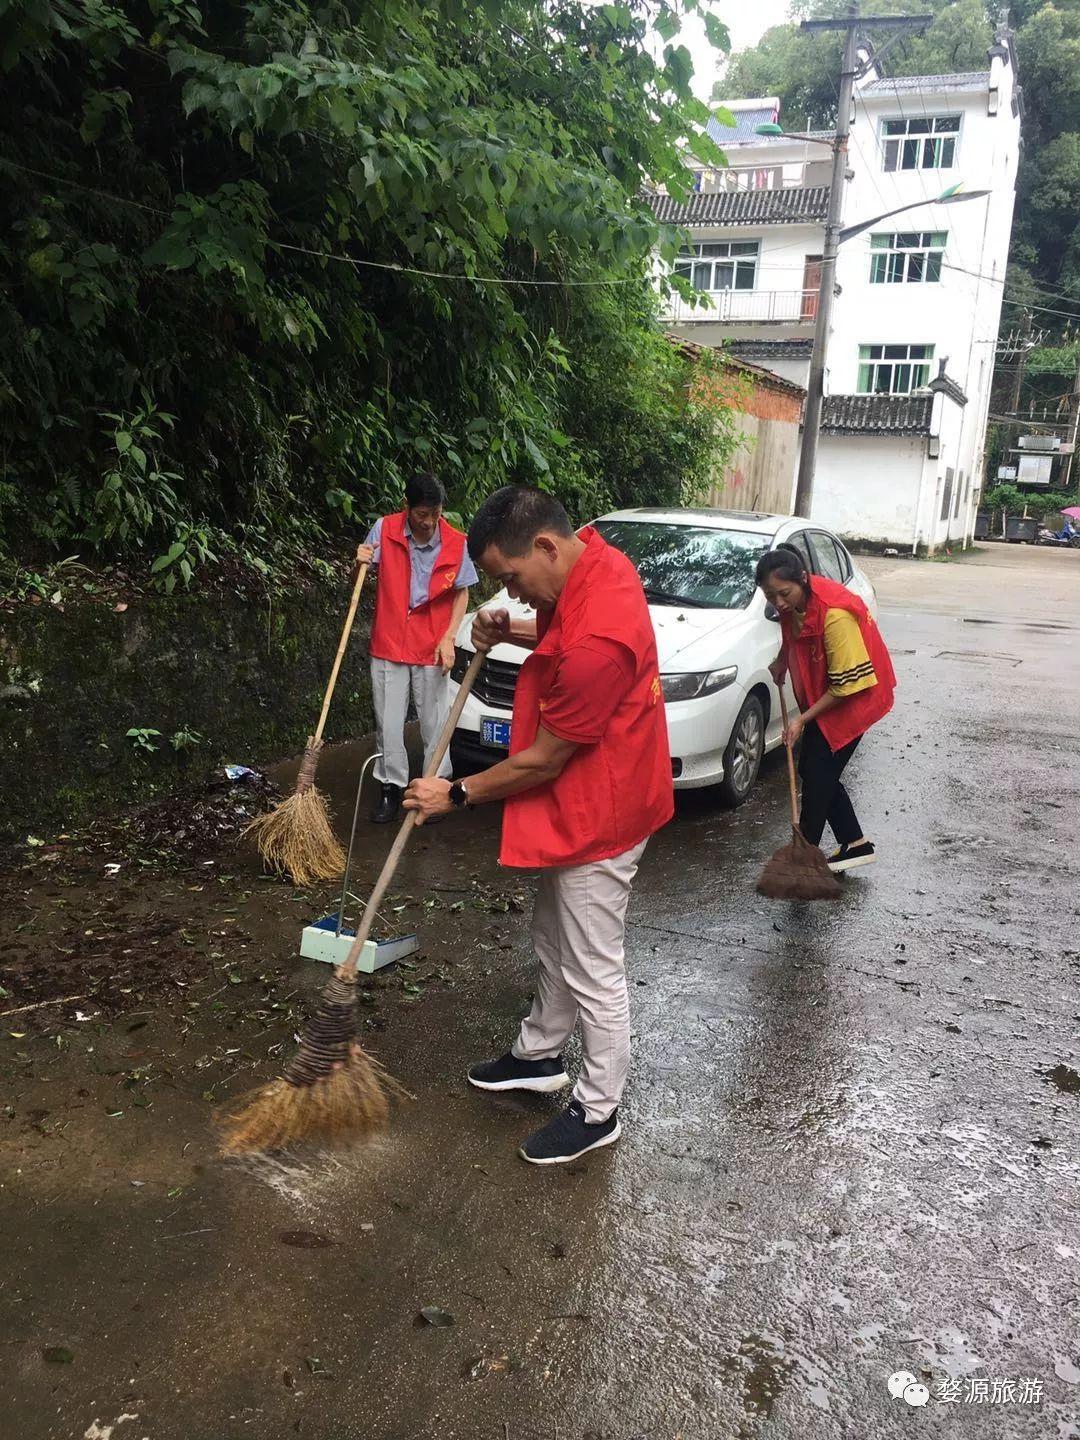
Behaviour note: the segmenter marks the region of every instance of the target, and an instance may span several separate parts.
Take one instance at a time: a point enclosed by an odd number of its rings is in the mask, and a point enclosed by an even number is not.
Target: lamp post
[[[795,515],[810,518],[823,400],[825,360],[835,283],[836,258],[840,244],[891,216],[930,204],[949,204],[986,197],[990,191],[962,191],[959,185],[951,186],[935,199],[926,198],[900,206],[854,225],[841,227],[843,197],[853,85],[857,60],[853,29],[848,35],[842,68],[837,132],[830,139],[784,131],[778,124],[763,124],[756,127],[756,134],[825,145],[833,150],[833,164],[810,367],[794,509]]]

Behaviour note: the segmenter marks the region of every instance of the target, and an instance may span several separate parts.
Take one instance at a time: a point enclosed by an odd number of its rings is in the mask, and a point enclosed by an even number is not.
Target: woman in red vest
[[[818,845],[827,822],[839,846],[827,863],[837,873],[875,862],[875,846],[865,835],[841,778],[864,733],[892,708],[895,680],[890,656],[876,624],[863,601],[841,584],[806,572],[802,557],[793,548],[782,546],[765,554],[757,564],[756,581],[780,614],[782,649],[770,672],[780,686],[789,670],[800,712],[788,725],[783,740],[792,747],[801,738],[799,770],[803,783],[800,829],[807,840]]]
[[[631,884],[649,837],[674,814],[671,767],[654,632],[640,579],[631,561],[590,528],[575,533],[560,502],[538,490],[510,485],[488,497],[469,528],[469,550],[480,567],[536,611],[535,619],[512,620],[505,609],[479,612],[472,639],[479,650],[508,642],[531,650],[516,683],[509,758],[467,781],[416,780],[404,802],[426,820],[462,807],[503,800],[501,863],[541,872],[531,931],[540,969],[532,1007],[508,1053],[470,1068],[468,1079],[478,1089],[555,1092],[570,1083],[561,1052],[580,1018],[584,1064],[570,1104],[561,1115],[526,1140],[519,1153],[533,1164],[563,1163],[619,1139],[618,1105],[629,1067],[630,1033],[624,950],[625,922]]]
[[[448,676],[454,662],[456,632],[466,612],[469,586],[477,582],[475,567],[465,551],[465,536],[443,518],[444,489],[434,474],[414,474],[407,483],[405,509],[376,521],[356,557],[378,566],[378,588],[369,650],[376,725],[376,747],[382,758],[376,762],[375,778],[381,789],[371,820],[375,823],[390,823],[397,817],[410,769],[403,731],[411,697],[419,720],[426,763],[442,730],[449,709]],[[448,759],[439,773],[450,774]]]

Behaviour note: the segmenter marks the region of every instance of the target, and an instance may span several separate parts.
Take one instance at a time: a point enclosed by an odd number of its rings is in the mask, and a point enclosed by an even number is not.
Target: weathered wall
[[[762,511],[789,514],[792,507],[799,448],[798,402],[795,402],[795,419],[763,419],[749,412],[741,417],[744,442],[732,459],[721,480],[711,488],[708,503],[719,508]]]
[[[925,437],[870,436],[823,434],[819,446],[812,505],[812,518],[850,541],[882,544],[910,551],[915,539],[917,509],[926,451]]]
[[[263,764],[300,750],[317,717],[348,601],[345,584],[281,598],[254,600],[232,596],[135,599],[123,614],[97,604],[27,607],[0,620],[0,840],[49,835],[207,773],[223,762]],[[326,739],[345,738],[371,729],[371,712],[366,643],[370,614],[362,605],[331,709]],[[140,752],[125,736],[132,726],[162,731],[155,754]],[[177,754],[168,740],[185,726],[205,737],[197,748]]]

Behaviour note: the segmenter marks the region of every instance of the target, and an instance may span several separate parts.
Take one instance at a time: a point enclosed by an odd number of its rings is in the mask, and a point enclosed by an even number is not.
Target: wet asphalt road
[[[852,763],[852,794],[883,861],[849,881],[834,907],[773,904],[753,891],[761,863],[785,834],[786,785],[774,760],[750,804],[734,814],[692,795],[645,857],[627,935],[636,1046],[621,1143],[574,1166],[538,1172],[515,1158],[518,1141],[557,1107],[555,1098],[483,1098],[460,1082],[467,1063],[506,1047],[531,989],[525,915],[478,915],[423,935],[428,956],[456,964],[455,983],[398,1008],[375,1038],[381,1058],[415,1092],[384,1139],[365,1149],[241,1165],[216,1161],[190,1055],[156,1016],[149,1036],[175,1056],[175,1085],[126,1126],[75,1100],[94,1066],[82,1051],[26,1073],[11,1102],[72,1109],[60,1146],[27,1129],[3,1141],[0,1434],[15,1440],[228,1440],[242,1436],[336,1440],[723,1440],[733,1437],[1080,1437],[1080,1077],[1077,751],[1080,747],[1080,555],[1006,548],[950,564],[872,562],[900,682],[897,707]],[[477,813],[418,837],[402,886],[465,894],[474,871],[505,893],[516,885],[494,867],[495,816]],[[903,1369],[936,1390],[951,1376],[960,1399],[914,1408],[888,1394],[887,1378]],[[1041,1381],[1041,1398],[975,1402],[973,1379],[1016,1381]],[[322,773],[343,815],[356,755],[336,754]],[[446,1329],[413,1323],[429,1304],[453,1314]],[[312,992],[324,975],[297,963],[297,983]],[[70,1349],[71,1363],[42,1357],[48,1345]]]

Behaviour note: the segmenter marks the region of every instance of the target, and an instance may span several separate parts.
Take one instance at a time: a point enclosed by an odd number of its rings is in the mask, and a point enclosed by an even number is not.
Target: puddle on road
[[[795,1360],[784,1356],[785,1344],[779,1337],[750,1334],[740,1340],[738,1353],[721,1361],[720,1368],[737,1379],[741,1387],[743,1408],[749,1414],[767,1419],[771,1417],[776,1400],[796,1370]]]
[[[921,1335],[911,1335],[900,1338],[899,1343],[905,1350],[914,1349],[925,1368],[936,1373],[943,1372],[953,1379],[963,1378],[977,1370],[985,1368],[985,1361],[973,1350],[969,1337],[954,1327],[944,1327],[936,1331],[933,1338]]]
[[[1080,1094],[1080,1073],[1067,1064],[1060,1063],[1053,1068],[1040,1072],[1043,1078],[1056,1086],[1059,1091],[1070,1094]]]
[[[962,617],[962,623],[977,625],[1006,625],[1023,631],[1046,632],[1074,631],[1077,627],[1068,624],[1051,622],[1033,622],[1021,623],[999,619],[976,617]]]
[[[1016,667],[1023,663],[1021,658],[999,652],[965,651],[942,651],[937,653],[935,658],[964,661],[984,665],[992,664],[996,661]]]

